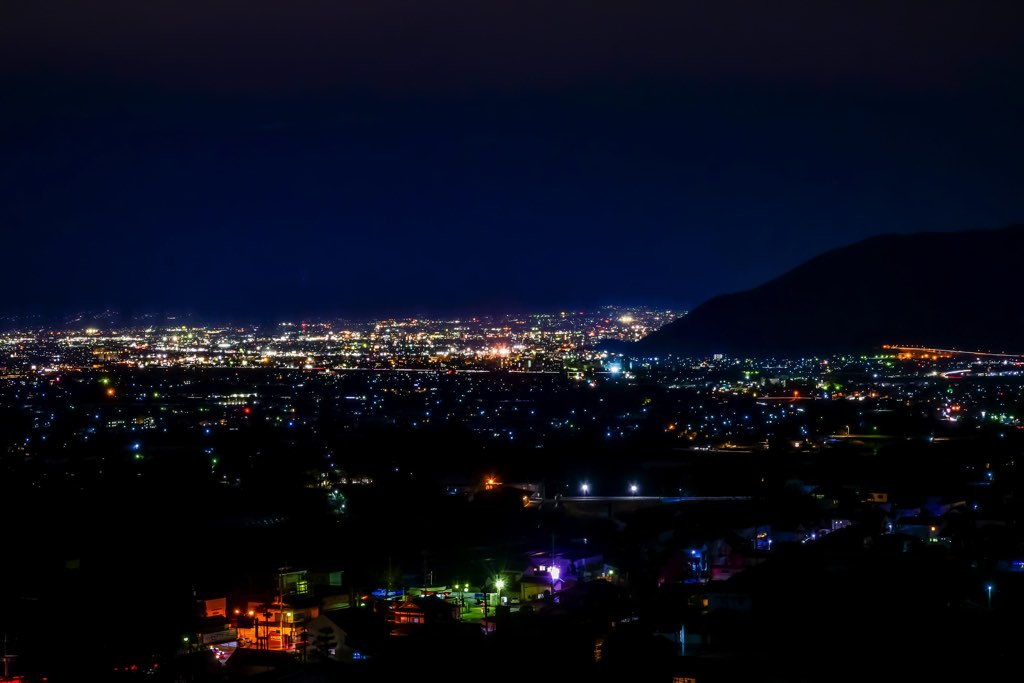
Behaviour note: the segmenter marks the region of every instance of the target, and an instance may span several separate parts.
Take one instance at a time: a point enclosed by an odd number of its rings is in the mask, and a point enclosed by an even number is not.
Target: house
[[[240,642],[275,649],[293,651],[297,649],[300,634],[307,623],[319,616],[322,611],[349,607],[352,603],[351,592],[341,585],[343,571],[329,569],[313,571],[301,568],[282,567],[275,573],[266,573],[248,577],[246,587],[236,591],[226,602],[205,600],[205,611],[214,613],[227,612]]]
[[[359,608],[349,608],[322,612],[319,617],[307,624],[306,636],[307,648],[311,647],[318,629],[327,626],[337,627],[337,631],[331,630],[337,645],[335,658],[339,661],[346,661],[345,657],[350,657],[351,661],[360,661],[373,657],[384,648],[389,640],[391,626],[387,619],[390,615],[381,614],[371,609]]]
[[[410,599],[399,603],[391,610],[392,634],[397,636],[408,635],[410,630],[428,624],[458,623],[461,611],[459,604],[436,596],[427,596]]]
[[[413,624],[421,624],[425,623],[426,613],[422,607],[412,600],[408,600],[397,604],[392,611],[391,619],[393,624],[397,626],[401,626]],[[400,635],[403,633],[403,629],[392,629],[392,635]]]
[[[507,592],[523,603],[527,603],[538,600],[542,600],[549,596],[553,591],[553,585],[549,576],[539,576],[531,574],[524,574],[519,580],[510,584]],[[561,586],[561,581],[554,583],[555,587]]]

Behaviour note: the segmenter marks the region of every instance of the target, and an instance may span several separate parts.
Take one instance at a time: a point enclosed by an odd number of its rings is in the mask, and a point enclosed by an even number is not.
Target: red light
[[[245,407],[244,409],[244,413],[246,414],[250,414],[251,413],[251,409],[249,407]]]

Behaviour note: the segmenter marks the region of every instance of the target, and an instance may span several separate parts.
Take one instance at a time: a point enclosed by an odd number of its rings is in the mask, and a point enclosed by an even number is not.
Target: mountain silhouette
[[[1024,223],[1004,228],[880,235],[823,253],[754,289],[713,297],[679,319],[638,341],[629,354],[643,356],[670,355],[700,357],[718,354],[749,357],[827,355],[874,351],[885,345],[922,345],[928,347],[1017,354],[1024,353],[1024,317],[1021,313],[1021,278],[1024,261]]]

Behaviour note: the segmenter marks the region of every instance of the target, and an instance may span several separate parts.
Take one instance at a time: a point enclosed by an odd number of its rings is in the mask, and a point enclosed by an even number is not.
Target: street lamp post
[[[494,615],[495,621],[494,625],[496,629],[498,611],[498,607],[500,604],[500,593],[501,589],[504,585],[504,581],[498,577],[495,581],[495,586],[496,590],[495,595]],[[492,630],[487,619],[487,593],[485,587],[484,600],[484,621],[485,627],[488,631]]]
[[[249,618],[249,623],[252,630],[252,635],[253,637],[251,641],[252,646],[257,648],[259,647],[258,618],[254,610],[247,610],[247,615]]]
[[[994,587],[992,583],[988,583],[986,586],[987,600],[987,605],[988,609],[992,609],[992,594]]]
[[[21,676],[16,679],[12,679],[10,676],[10,663],[18,656],[7,653],[7,635],[5,631],[4,638],[4,649],[2,659],[3,659],[4,673],[3,681],[16,680],[20,680]]]

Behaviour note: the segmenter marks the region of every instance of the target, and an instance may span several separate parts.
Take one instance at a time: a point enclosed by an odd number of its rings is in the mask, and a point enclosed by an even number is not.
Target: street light
[[[991,583],[986,584],[987,599],[987,603],[988,609],[992,609],[992,593],[995,586]]]
[[[258,635],[257,626],[257,618],[254,611],[250,609],[245,614],[247,621],[241,622],[241,617],[239,616],[239,631],[241,636],[241,628],[240,623],[245,623],[247,624],[247,628],[252,630],[251,634],[252,638],[246,636],[244,640],[248,642],[244,644],[251,647],[255,647],[259,646],[255,642]],[[241,611],[237,608],[234,614],[240,615]]]
[[[498,609],[501,605],[501,601],[500,594],[501,590],[505,582],[499,578],[495,580],[496,594],[495,611],[494,609],[495,621],[495,629],[497,622]]]
[[[589,484],[584,482],[581,486],[581,491],[584,496],[586,496],[589,492]]]
[[[638,486],[635,483],[630,485],[630,491],[632,495],[636,495],[638,490]]]

